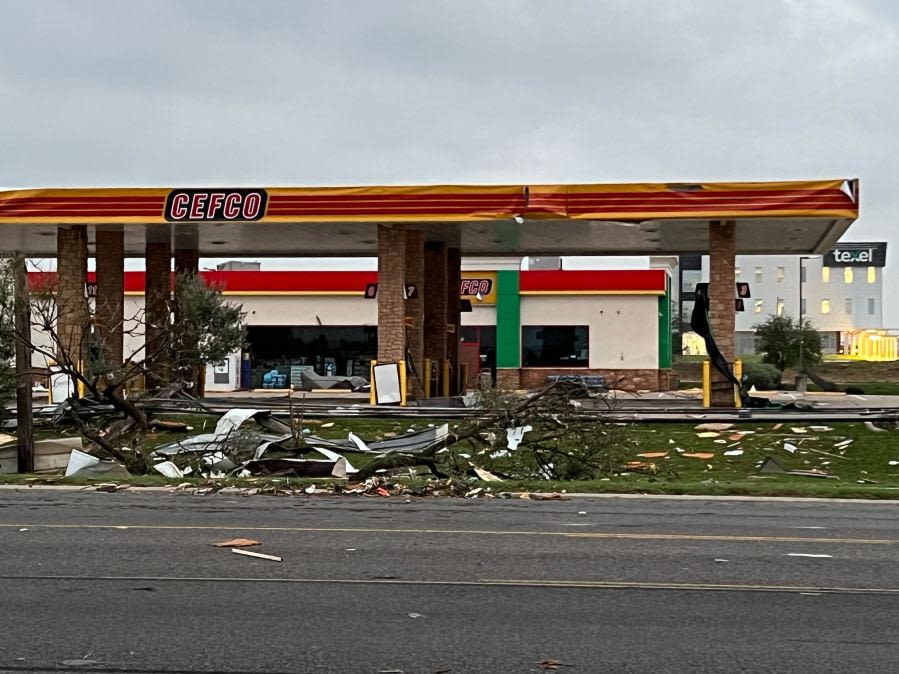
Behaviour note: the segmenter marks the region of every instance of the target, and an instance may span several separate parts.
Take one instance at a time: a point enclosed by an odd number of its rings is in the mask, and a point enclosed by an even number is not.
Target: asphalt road
[[[899,503],[633,498],[592,498],[552,501],[373,498],[277,498],[5,489],[0,490],[0,671],[225,672],[536,672],[547,659],[569,672],[899,672]],[[211,543],[237,536],[261,540],[257,551],[283,557],[282,563],[236,555]]]

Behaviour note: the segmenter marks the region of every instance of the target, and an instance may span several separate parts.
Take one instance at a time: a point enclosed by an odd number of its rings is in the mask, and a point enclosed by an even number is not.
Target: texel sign
[[[839,244],[824,256],[824,266],[830,267],[863,266],[885,267],[886,258],[886,242],[878,242],[874,243],[845,243]]]

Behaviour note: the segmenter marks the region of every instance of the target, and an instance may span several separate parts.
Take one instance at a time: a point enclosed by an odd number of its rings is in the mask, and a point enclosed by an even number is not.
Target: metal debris
[[[227,547],[230,548],[249,547],[261,545],[260,541],[252,539],[239,538],[213,543],[213,547],[223,548]]]
[[[230,548],[233,553],[245,556],[279,562],[283,559],[279,556],[265,554],[237,548]]]

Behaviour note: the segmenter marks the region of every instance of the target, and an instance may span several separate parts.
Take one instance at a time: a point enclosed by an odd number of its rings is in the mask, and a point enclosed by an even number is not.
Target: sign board
[[[381,364],[380,362],[373,367],[374,388],[376,400],[376,404],[394,404],[402,402],[402,396],[399,365],[395,362]]]
[[[869,243],[839,243],[823,257],[823,265],[827,267],[885,267],[887,242],[871,242]]]
[[[462,277],[460,283],[460,298],[463,302],[463,311],[471,311],[470,307],[474,305],[496,305],[496,273],[491,271],[485,272],[478,272],[462,272]],[[404,291],[404,299],[417,299],[420,291],[414,283],[406,283]],[[378,291],[378,283],[371,283],[366,286],[364,293],[365,299],[376,299]],[[467,300],[468,304],[464,304]]]
[[[462,277],[460,285],[460,298],[471,301],[473,305],[482,304],[492,305],[496,303],[496,272],[490,271],[470,271],[466,272],[462,272]]]
[[[745,310],[744,299],[737,298],[736,300],[735,298],[735,311],[740,312],[746,311]]]
[[[170,191],[166,199],[164,217],[169,222],[236,221],[259,221],[264,215],[267,203],[267,193],[264,189],[254,188],[203,188],[201,189],[179,189]]]
[[[743,299],[751,297],[749,284],[744,282],[738,282],[735,285],[737,299],[735,301],[736,311],[743,311]],[[696,283],[696,292],[703,292],[708,298],[709,294],[709,283],[707,282]],[[684,294],[686,297],[687,293]]]
[[[88,298],[96,298],[98,293],[98,284],[95,282],[87,282],[85,285],[85,296]]]

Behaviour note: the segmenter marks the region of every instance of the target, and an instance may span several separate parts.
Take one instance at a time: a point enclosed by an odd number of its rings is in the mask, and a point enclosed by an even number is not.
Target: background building
[[[897,359],[896,336],[883,325],[883,281],[887,244],[883,242],[841,243],[824,256],[761,256],[741,255],[736,258],[735,281],[749,283],[751,297],[744,300],[744,310],[736,315],[736,351],[737,355],[755,353],[754,326],[775,315],[810,321],[821,335],[823,351],[829,354],[846,354],[871,359]],[[680,345],[675,346],[683,353],[704,353],[702,340],[690,332],[689,323],[696,283],[708,280],[708,258],[704,256],[681,256],[675,284],[683,334]]]

